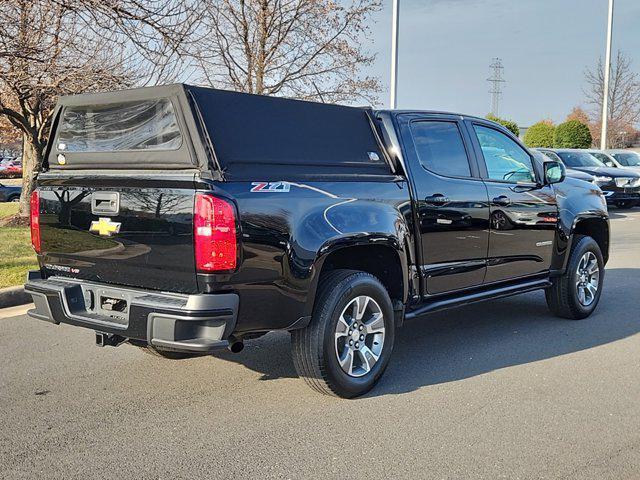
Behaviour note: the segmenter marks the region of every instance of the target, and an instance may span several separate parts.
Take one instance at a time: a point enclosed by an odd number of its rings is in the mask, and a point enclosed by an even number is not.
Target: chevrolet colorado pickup
[[[597,186],[565,177],[561,162],[537,162],[513,134],[493,122],[464,115],[424,111],[381,111],[244,94],[178,84],[117,92],[64,97],[59,101],[47,151],[31,200],[31,233],[40,268],[30,273],[25,288],[34,298],[31,318],[94,329],[99,346],[128,343],[168,358],[211,353],[222,346],[240,352],[243,340],[276,330],[291,331],[293,361],[300,376],[319,392],[352,398],[369,391],[384,372],[393,351],[395,332],[406,320],[424,318],[428,313],[465,304],[543,289],[551,311],[562,318],[580,319],[592,314],[600,298],[609,248],[609,223],[605,199]]]

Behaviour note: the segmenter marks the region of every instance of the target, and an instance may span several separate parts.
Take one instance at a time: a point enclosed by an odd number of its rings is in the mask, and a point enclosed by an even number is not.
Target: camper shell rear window
[[[182,137],[173,106],[169,98],[154,99],[84,106],[71,106],[64,108],[58,130],[57,147],[58,152],[112,152],[134,150],[175,150],[181,147]]]
[[[174,170],[193,169],[206,164],[206,156],[202,144],[194,144],[193,140],[197,135],[195,121],[182,84],[170,85],[100,93],[94,93],[61,97],[58,103],[50,143],[47,148],[45,167],[54,170]]]

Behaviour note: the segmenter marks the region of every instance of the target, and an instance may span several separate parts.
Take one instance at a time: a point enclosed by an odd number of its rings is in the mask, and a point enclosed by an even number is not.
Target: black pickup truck
[[[65,97],[59,101],[44,164],[31,200],[32,241],[41,269],[30,273],[26,287],[34,299],[33,318],[94,329],[99,346],[129,343],[170,359],[210,353],[221,347],[240,352],[244,340],[275,330],[291,331],[294,364],[300,376],[320,392],[351,398],[367,392],[383,374],[393,350],[395,332],[405,321],[459,305],[542,289],[553,314],[578,320],[591,314],[599,302],[609,247],[609,224],[606,203],[599,188],[589,183],[567,178],[560,162],[538,162],[507,129],[486,120],[453,113],[373,110],[243,94],[178,84],[118,92]]]

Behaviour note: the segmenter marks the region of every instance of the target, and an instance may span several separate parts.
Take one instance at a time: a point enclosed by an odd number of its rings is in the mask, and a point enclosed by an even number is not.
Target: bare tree
[[[371,64],[375,57],[364,50],[364,42],[369,38],[368,22],[372,14],[380,8],[381,0],[347,0],[340,2],[329,0],[205,0],[201,29],[209,33],[202,40],[195,56],[197,65],[202,69],[202,81],[211,85],[250,93],[285,96],[323,101],[339,102],[359,100],[374,101],[380,89],[378,79],[361,75],[362,68]]]
[[[69,8],[44,0],[16,0],[3,2],[0,7],[0,24],[4,26],[0,33],[0,111],[23,135],[23,192],[20,209],[23,216],[28,213],[28,199],[33,186],[33,170],[40,167],[50,127],[54,105],[58,95],[111,88],[132,83],[124,64],[123,52],[113,48],[106,39],[93,36],[89,38],[79,27],[76,15]]]
[[[202,39],[199,34],[206,35],[206,32],[198,32],[197,27],[201,21],[203,7],[199,0],[49,0],[74,11],[84,28],[99,36],[104,36],[106,32],[129,52],[130,57],[135,57],[138,64],[144,59],[144,76],[138,80],[140,85],[165,83],[184,76],[185,59]]]
[[[187,0],[80,0],[3,0],[0,4],[0,79],[0,113],[23,134],[23,186],[20,209],[21,217],[29,214],[29,198],[34,182],[33,172],[40,168],[51,124],[54,104],[60,95],[107,90],[165,80],[179,62],[171,61],[172,55],[180,55],[179,47],[183,37],[192,25],[184,19],[194,11]]]
[[[14,150],[20,138],[20,132],[9,122],[7,118],[0,115],[0,158],[3,154],[3,150]]]
[[[621,132],[633,129],[640,119],[640,76],[632,68],[632,62],[619,50],[615,59],[612,63],[608,107],[607,115],[609,120],[611,132]],[[602,110],[604,86],[604,65],[600,58],[595,69],[588,69],[585,73],[585,77],[588,87],[585,91],[588,103],[593,106],[592,118],[596,121],[602,114]],[[617,140],[615,135],[611,135],[607,142],[609,147],[614,146]],[[600,133],[599,126],[597,132],[598,137]]]

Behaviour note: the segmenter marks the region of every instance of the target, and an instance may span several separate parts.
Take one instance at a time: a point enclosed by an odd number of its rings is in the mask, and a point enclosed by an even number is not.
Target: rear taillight
[[[198,271],[207,272],[229,271],[235,269],[237,264],[237,254],[236,221],[234,207],[229,203],[219,198],[206,194],[197,193],[195,198],[194,225],[194,243],[196,267]]]
[[[31,239],[32,245],[36,253],[40,253],[41,249],[40,220],[40,200],[38,191],[33,191],[30,198],[30,219]]]

